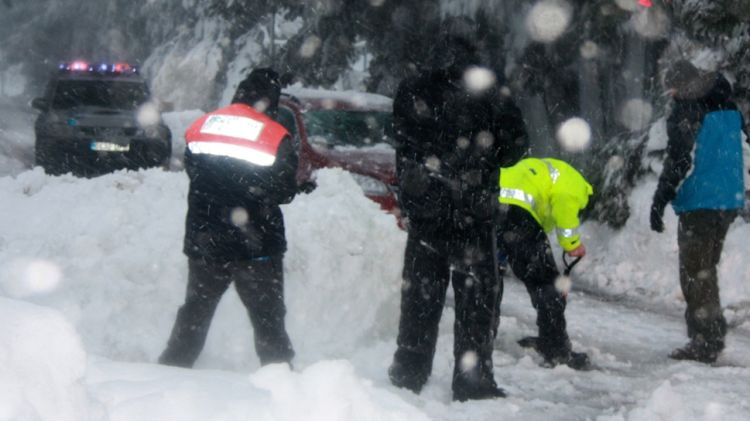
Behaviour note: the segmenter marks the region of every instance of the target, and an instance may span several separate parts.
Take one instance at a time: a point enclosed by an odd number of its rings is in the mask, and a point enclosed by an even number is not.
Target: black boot
[[[578,370],[589,370],[591,367],[590,359],[586,353],[572,351],[568,339],[561,345],[556,346],[542,345],[544,341],[540,341],[538,337],[526,337],[518,341],[519,345],[525,348],[532,348],[542,355],[545,361],[545,365],[552,367],[563,364],[568,366],[573,369]]]
[[[718,356],[724,347],[723,341],[707,342],[698,338],[694,338],[683,347],[675,349],[669,356],[671,359],[680,360],[691,360],[706,363],[713,363],[717,360]]]
[[[427,376],[415,369],[394,361],[388,369],[388,375],[391,382],[394,386],[407,389],[417,394],[419,394],[427,380]]]
[[[396,352],[392,363],[388,370],[389,379],[394,386],[410,390],[415,393],[419,394],[422,388],[427,381],[431,371],[432,360],[430,355],[423,355],[400,347]]]
[[[461,383],[453,385],[453,400],[463,402],[470,400],[492,399],[497,398],[503,398],[507,396],[506,392],[502,388],[498,387],[494,380],[477,383]]]
[[[590,360],[587,354],[582,352],[567,351],[562,353],[554,354],[550,356],[544,356],[546,364],[553,367],[559,365],[566,365],[572,369],[585,371],[591,368]]]
[[[477,366],[466,371],[462,371],[458,368],[454,369],[454,375],[452,384],[453,396],[453,400],[463,402],[469,400],[474,400],[502,398],[507,396],[504,390],[498,386],[493,377],[491,366],[480,363]]]

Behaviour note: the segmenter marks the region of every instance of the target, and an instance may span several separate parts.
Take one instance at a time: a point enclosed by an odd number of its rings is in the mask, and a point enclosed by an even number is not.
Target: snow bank
[[[165,345],[175,314],[184,297],[187,271],[182,249],[188,180],[184,173],[166,172],[156,169],[139,172],[122,171],[88,180],[70,176],[50,177],[37,168],[13,178],[0,177],[0,294],[59,309],[76,326],[91,353],[125,361],[154,361]],[[285,209],[289,250],[286,256],[286,300],[288,304],[287,325],[299,355],[311,361],[342,356],[353,347],[395,331],[402,255],[406,235],[397,228],[395,220],[366,197],[348,173],[340,170],[324,170],[318,174],[318,188],[312,194],[299,196]],[[228,292],[218,310],[204,354],[207,361],[218,361],[222,368],[257,368],[250,322],[233,288]]]
[[[312,352],[313,359],[345,356],[369,342],[391,336],[396,331],[401,281],[401,273],[406,234],[398,228],[394,217],[381,211],[378,205],[365,197],[361,189],[349,174],[340,169],[330,169],[317,172],[318,187],[312,194],[300,196],[284,210],[286,219],[289,248],[286,259],[290,335],[296,339],[295,346],[306,353]]]
[[[0,379],[0,420],[79,421],[88,419],[88,404],[82,380],[85,374],[86,356],[79,338],[72,326],[57,311],[5,298],[0,298]]]
[[[142,360],[153,357],[163,345],[170,323],[169,311],[177,306],[182,298],[186,273],[181,243],[186,207],[187,177],[182,173],[171,173],[155,170],[139,172],[121,172],[88,180],[68,176],[50,177],[37,168],[20,174],[17,178],[0,178],[0,255],[0,294],[59,309],[77,329],[90,352],[124,360]]]
[[[251,376],[251,381],[256,387],[267,390],[271,395],[272,412],[275,419],[295,421],[304,419],[309,420],[343,421],[354,420],[370,421],[389,420],[395,421],[402,420],[407,421],[428,420],[427,416],[404,402],[391,392],[374,388],[370,382],[357,377],[351,364],[345,361],[324,361],[311,366],[298,375],[291,374],[285,366],[271,366],[263,368]]]
[[[140,364],[126,364],[99,361],[89,377],[88,385],[94,395],[109,411],[109,419],[115,421],[126,420],[155,421],[172,420],[189,421],[218,420],[227,421],[238,420],[277,421],[321,420],[331,421],[368,420],[419,421],[428,419],[424,414],[391,392],[373,387],[369,382],[358,377],[350,363],[343,361],[328,361],[317,363],[300,372],[293,372],[285,365],[272,365],[264,367],[251,375],[205,370],[189,370]]]

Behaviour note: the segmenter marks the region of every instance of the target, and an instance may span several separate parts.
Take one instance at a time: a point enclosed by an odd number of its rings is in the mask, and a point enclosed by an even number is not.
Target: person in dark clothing
[[[283,298],[283,257],[286,247],[283,217],[279,205],[291,202],[297,191],[296,176],[298,158],[290,136],[283,127],[270,118],[278,107],[280,88],[277,74],[269,69],[255,69],[239,86],[231,105],[203,116],[186,131],[185,166],[190,182],[183,252],[188,256],[189,272],[185,303],[179,310],[167,347],[158,360],[162,364],[191,367],[202,350],[213,315],[224,292],[232,282],[248,312],[254,330],[256,351],[262,364],[291,361],[294,354],[284,323],[286,310]]]
[[[406,220],[408,235],[404,262],[400,320],[396,351],[389,372],[391,383],[420,393],[431,372],[442,311],[449,282],[453,285],[455,300],[453,399],[461,401],[505,396],[494,380],[492,360],[493,343],[499,319],[498,313],[502,287],[496,264],[497,180],[499,167],[513,165],[527,150],[526,130],[519,110],[510,99],[501,94],[496,83],[473,85],[475,75],[486,81],[490,71],[480,67],[475,47],[466,37],[444,35],[436,44],[433,68],[401,82],[394,99],[393,110],[400,206]]]
[[[670,358],[694,360],[707,363],[714,362],[724,347],[724,339],[727,328],[720,304],[717,274],[717,267],[728,228],[744,204],[742,142],[743,118],[737,107],[730,99],[731,85],[721,74],[701,72],[688,61],[680,60],[666,75],[665,84],[675,101],[667,122],[668,137],[667,154],[651,207],[650,224],[653,231],[664,232],[662,217],[666,206],[670,201],[678,218],[679,273],[681,286],[687,305],[685,313],[689,343],[671,353]]]

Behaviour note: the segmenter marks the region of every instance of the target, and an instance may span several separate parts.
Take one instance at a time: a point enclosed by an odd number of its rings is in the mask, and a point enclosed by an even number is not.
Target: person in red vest
[[[292,140],[286,129],[274,120],[280,96],[279,75],[271,69],[255,69],[239,85],[231,105],[206,114],[192,124],[186,132],[185,168],[190,181],[184,243],[189,268],[186,299],[180,308],[166,349],[159,358],[160,363],[173,366],[192,367],[203,348],[213,315],[224,292],[233,282],[253,325],[256,351],[262,365],[291,361],[294,353],[285,325],[284,283],[282,262],[286,247],[283,216],[279,205],[291,202],[297,191],[296,176],[298,160]]]

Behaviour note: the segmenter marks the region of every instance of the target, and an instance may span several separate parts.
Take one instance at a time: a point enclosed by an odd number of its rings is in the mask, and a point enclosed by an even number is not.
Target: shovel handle
[[[565,267],[564,274],[565,276],[569,276],[574,266],[580,262],[582,258],[582,256],[575,257],[572,261],[568,262],[567,257],[566,259],[567,254],[564,250],[562,254],[562,259]]]

